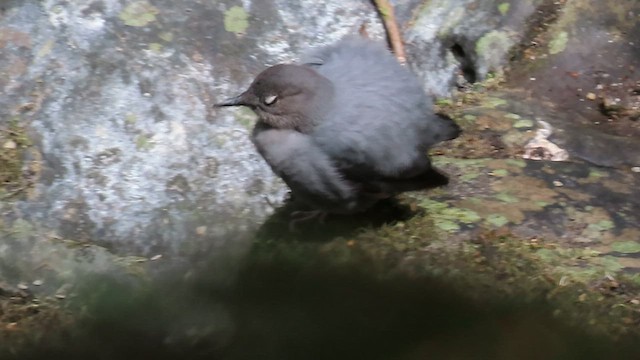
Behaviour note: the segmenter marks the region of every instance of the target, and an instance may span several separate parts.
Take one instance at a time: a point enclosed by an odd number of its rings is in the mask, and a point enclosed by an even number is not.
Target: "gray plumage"
[[[300,65],[275,65],[258,75],[247,91],[216,106],[244,105],[254,110],[260,119],[253,132],[253,140],[258,150],[276,174],[282,178],[290,188],[294,197],[316,210],[335,213],[352,213],[365,210],[381,199],[401,192],[445,185],[448,181],[447,177],[432,168],[427,152],[433,144],[458,137],[461,129],[451,120],[433,113],[432,105],[414,75],[407,69],[401,66],[382,44],[358,37],[348,37],[337,43],[305,54]]]

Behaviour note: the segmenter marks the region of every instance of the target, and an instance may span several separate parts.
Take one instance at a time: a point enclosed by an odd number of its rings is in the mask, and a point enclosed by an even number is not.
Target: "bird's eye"
[[[275,95],[268,95],[270,96],[266,96],[263,100],[263,103],[268,106],[273,105],[277,100],[277,96]]]

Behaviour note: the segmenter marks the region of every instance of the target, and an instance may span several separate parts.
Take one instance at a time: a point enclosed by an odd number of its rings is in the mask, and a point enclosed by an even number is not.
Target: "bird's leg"
[[[313,210],[309,211],[295,211],[291,213],[292,220],[290,220],[289,225],[289,230],[293,233],[295,230],[297,223],[303,222],[317,218],[319,223],[323,224],[327,215],[327,212],[320,210]]]

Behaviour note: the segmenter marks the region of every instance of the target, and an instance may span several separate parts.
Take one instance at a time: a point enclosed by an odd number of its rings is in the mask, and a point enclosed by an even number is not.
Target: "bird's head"
[[[333,98],[333,85],[329,80],[309,67],[302,65],[294,65],[280,64],[269,68],[260,73],[246,91],[236,97],[230,98],[215,105],[216,107],[231,106],[246,106],[252,109],[264,123],[276,128],[282,128],[295,129],[303,132],[307,131],[320,121],[327,112]]]

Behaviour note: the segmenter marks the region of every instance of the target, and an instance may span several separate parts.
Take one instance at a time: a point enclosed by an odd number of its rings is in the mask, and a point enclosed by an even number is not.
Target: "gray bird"
[[[460,128],[450,119],[433,113],[432,104],[414,75],[399,63],[383,45],[360,37],[348,37],[335,44],[312,51],[304,56],[300,64],[282,64],[271,67],[259,74],[245,92],[215,106],[247,106],[257,114],[259,119],[252,134],[252,139],[259,152],[275,172],[290,187],[294,200],[300,200],[317,213],[350,214],[366,210],[380,200],[402,192],[430,188],[448,184],[448,178],[432,168],[427,152],[433,144],[456,138],[460,133]]]

